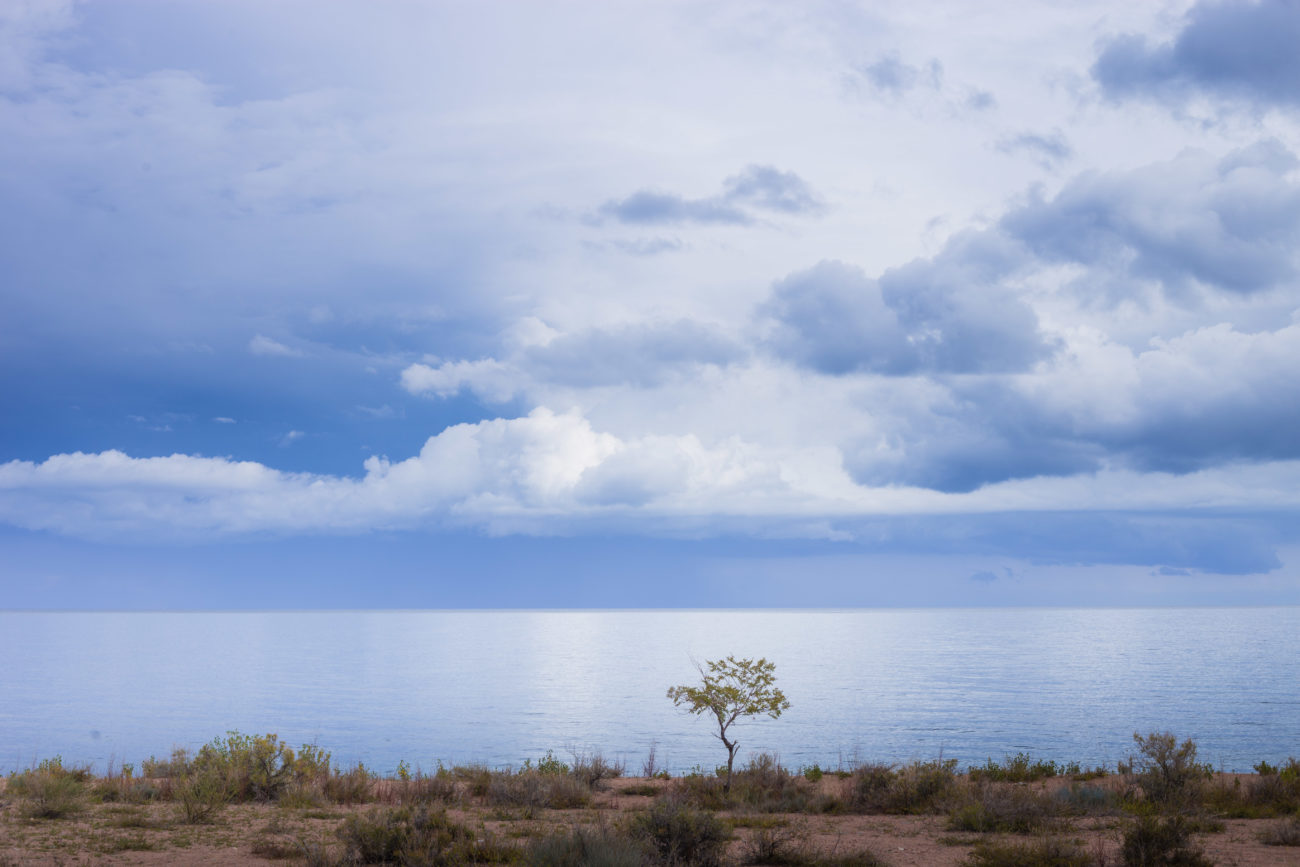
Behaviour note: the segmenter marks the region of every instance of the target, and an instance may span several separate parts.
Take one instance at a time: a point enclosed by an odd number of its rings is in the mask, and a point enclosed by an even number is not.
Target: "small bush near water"
[[[1121,854],[1125,867],[1212,867],[1213,862],[1191,843],[1191,832],[1189,824],[1183,816],[1160,817],[1152,816],[1142,816],[1137,818],[1123,835]]]
[[[973,782],[1031,782],[1060,775],[1080,773],[1079,765],[1062,766],[1052,761],[1035,760],[1027,753],[1022,752],[1008,757],[999,765],[989,758],[984,766],[972,766],[967,769],[967,776]]]
[[[700,867],[716,867],[721,864],[728,836],[725,826],[711,813],[694,809],[679,797],[668,796],[655,801],[647,811],[635,817],[631,824],[632,835],[645,841],[661,863],[672,865],[696,865]]]
[[[1188,805],[1198,797],[1204,784],[1214,773],[1209,765],[1196,762],[1197,748],[1194,741],[1188,739],[1179,744],[1172,732],[1152,733],[1145,737],[1135,733],[1133,737],[1141,756],[1136,763],[1137,781],[1147,799],[1162,808],[1175,809]]]
[[[536,770],[525,770],[518,772],[501,772],[491,774],[484,794],[488,802],[494,805],[533,808],[571,809],[587,805],[592,797],[590,788],[581,780],[573,776],[541,772]]]
[[[35,768],[8,776],[7,792],[22,799],[18,812],[26,818],[41,819],[56,819],[70,816],[82,811],[86,805],[86,784],[92,775],[88,766],[64,767],[61,757],[44,760]]]
[[[423,807],[377,807],[364,814],[352,816],[345,820],[336,833],[346,846],[345,863],[360,864],[376,864],[395,863],[412,867],[438,867],[450,865],[501,863],[515,858],[514,850],[496,844],[490,837],[450,820],[444,811],[436,811]]]
[[[899,814],[931,812],[940,809],[945,802],[953,797],[957,787],[956,760],[938,760],[927,762],[915,762],[901,768],[880,764],[861,765],[852,772],[848,806],[853,812]]]

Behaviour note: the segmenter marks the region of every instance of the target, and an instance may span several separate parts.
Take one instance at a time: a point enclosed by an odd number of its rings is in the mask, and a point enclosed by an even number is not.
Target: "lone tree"
[[[728,730],[739,718],[763,715],[778,718],[790,705],[781,690],[773,686],[775,664],[764,659],[739,659],[729,656],[719,661],[706,661],[707,668],[697,665],[702,678],[702,686],[679,685],[668,689],[667,696],[678,707],[684,706],[692,714],[712,713],[720,727],[716,735],[728,751],[727,776],[723,791],[729,793],[735,756],[739,743],[728,738]]]

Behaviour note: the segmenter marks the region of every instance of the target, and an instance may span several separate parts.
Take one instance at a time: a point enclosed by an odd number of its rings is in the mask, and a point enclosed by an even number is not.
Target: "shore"
[[[1181,815],[1192,820],[1187,845],[1216,865],[1300,865],[1300,846],[1268,845],[1264,841],[1300,823],[1279,775],[1207,773],[1197,776],[1176,810],[1156,810],[1141,789],[1141,775],[1094,772],[1012,781],[998,767],[1023,771],[1024,763],[958,773],[937,763],[838,773],[794,773],[768,762],[737,773],[729,793],[717,777],[628,777],[600,763],[592,780],[556,760],[514,771],[492,771],[479,767],[446,769],[437,775],[387,779],[337,770],[309,787],[287,781],[274,800],[240,802],[229,786],[213,797],[210,813],[191,806],[190,778],[82,778],[66,812],[42,818],[32,803],[36,770],[10,777],[0,789],[0,865],[58,864],[195,865],[358,863],[357,829],[393,825],[423,811],[467,832],[467,855],[415,863],[539,863],[545,846],[580,833],[630,841],[656,810],[690,811],[716,822],[721,834],[716,852],[726,863],[930,865],[1000,864],[998,852],[1032,852],[1058,845],[1085,860],[1013,862],[1121,865],[1125,838],[1143,815]]]

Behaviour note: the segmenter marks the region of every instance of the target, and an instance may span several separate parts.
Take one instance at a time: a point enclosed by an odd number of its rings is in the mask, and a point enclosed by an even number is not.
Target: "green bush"
[[[716,867],[721,864],[728,837],[726,827],[711,813],[694,809],[677,797],[660,798],[645,812],[635,817],[630,825],[633,835],[646,841],[659,863],[671,865],[696,865],[700,867]]]
[[[192,769],[201,775],[213,774],[225,777],[233,799],[240,802],[251,801],[267,802],[277,800],[294,778],[295,752],[274,734],[256,736],[244,735],[237,731],[230,731],[225,738],[217,738],[201,748],[192,763]]]
[[[936,760],[928,762],[915,762],[900,769],[880,764],[862,765],[855,769],[851,778],[848,807],[855,812],[899,814],[931,812],[941,809],[945,803],[953,798],[957,787],[956,760]]]
[[[1213,770],[1209,765],[1196,762],[1197,748],[1193,740],[1188,739],[1179,744],[1172,732],[1152,733],[1145,737],[1135,733],[1133,737],[1140,754],[1135,767],[1138,783],[1146,797],[1152,802],[1163,807],[1176,808],[1186,805],[1196,798],[1204,781],[1212,776]]]
[[[220,767],[207,766],[194,768],[187,776],[173,782],[172,793],[183,821],[190,824],[210,823],[235,796],[229,778]]]
[[[1191,844],[1191,832],[1187,821],[1181,816],[1161,817],[1151,816],[1142,816],[1137,818],[1123,834],[1121,850],[1122,861],[1125,867],[1210,867],[1213,863],[1197,848]]]
[[[1077,774],[1079,765],[1061,766],[1053,761],[1034,760],[1028,753],[1020,752],[1013,756],[1007,756],[1001,764],[995,763],[990,757],[983,766],[972,766],[967,769],[968,778],[973,782],[1031,782],[1064,774],[1068,767]]]
[[[449,819],[444,811],[434,811],[424,807],[377,807],[364,814],[348,817],[336,831],[346,848],[345,861],[354,864],[375,864],[396,863],[413,867],[426,867],[506,862],[514,857],[512,850],[499,845],[484,835]]]
[[[535,767],[529,759],[524,760],[522,771],[526,772],[533,771],[545,775],[561,775],[569,773],[570,767],[555,756],[552,750],[548,750],[545,757],[539,759]]]
[[[86,786],[80,769],[65,769],[58,758],[40,763],[39,768],[8,776],[7,792],[20,798],[19,813],[26,818],[53,819],[64,818],[80,812],[85,808],[86,796]]]
[[[296,781],[303,784],[308,784],[322,782],[331,776],[331,753],[314,744],[303,744],[298,752],[292,763],[293,776]]]

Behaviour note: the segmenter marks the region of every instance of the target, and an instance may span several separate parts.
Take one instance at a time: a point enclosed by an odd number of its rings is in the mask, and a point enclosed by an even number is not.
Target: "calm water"
[[[524,757],[596,748],[638,770],[652,742],[662,763],[675,770],[714,766],[725,756],[704,719],[680,714],[664,696],[667,686],[696,679],[692,661],[732,654],[769,657],[793,706],[780,720],[748,724],[740,732],[741,752],[776,751],[787,765],[955,757],[964,765],[1025,750],[1038,757],[1109,764],[1129,754],[1133,732],[1169,729],[1198,740],[1202,758],[1230,770],[1300,754],[1300,608],[1266,609],[1013,609],[798,612],[0,613],[0,769],[11,769],[54,754],[103,766],[197,746],[228,729],[277,733],[292,744],[316,741],[344,763],[359,760],[387,772],[401,759],[428,769],[438,761],[518,764]]]

